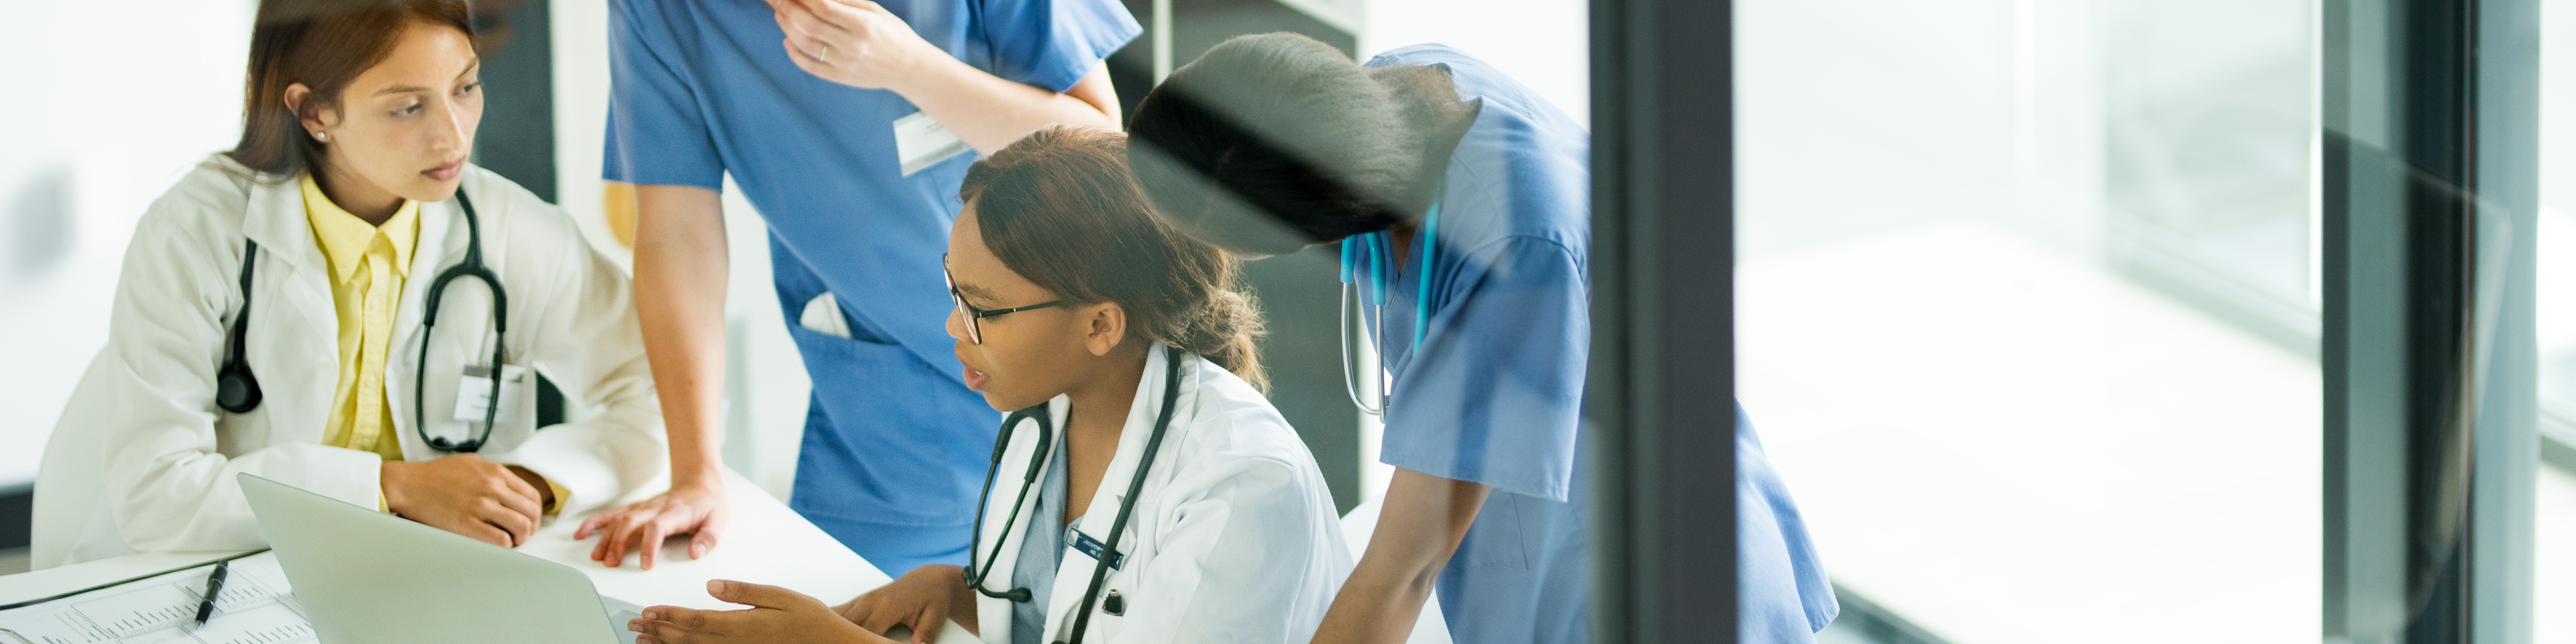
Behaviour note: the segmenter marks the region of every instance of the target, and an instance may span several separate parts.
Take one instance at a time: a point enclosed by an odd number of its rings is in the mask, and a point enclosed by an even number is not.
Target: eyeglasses
[[[971,343],[980,345],[982,341],[980,331],[980,319],[1024,311],[1061,306],[1065,305],[1064,301],[1058,300],[1027,306],[1013,308],[988,310],[978,309],[968,304],[957,287],[953,275],[943,266],[943,276],[953,303],[963,318],[968,339]]]

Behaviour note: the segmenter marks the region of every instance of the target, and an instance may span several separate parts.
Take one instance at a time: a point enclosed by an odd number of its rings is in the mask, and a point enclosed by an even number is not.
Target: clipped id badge
[[[492,387],[491,370],[488,366],[468,365],[460,378],[453,416],[455,420],[482,423],[486,418],[486,412],[489,407]],[[524,366],[504,365],[502,372],[501,401],[503,410],[516,409],[527,370]],[[496,420],[508,417],[507,412],[495,416]]]
[[[917,111],[893,121],[893,131],[902,174],[907,177],[964,153],[970,149],[961,139],[925,113]]]

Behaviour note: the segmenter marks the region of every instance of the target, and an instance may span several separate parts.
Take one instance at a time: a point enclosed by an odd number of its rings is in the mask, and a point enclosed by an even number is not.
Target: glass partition
[[[2293,642],[2317,637],[2321,548],[2319,317],[2315,4],[2309,0],[2001,0],[1933,4],[1872,0],[1740,2],[1738,338],[1741,397],[1770,454],[1798,497],[1846,606],[1840,641],[1930,640],[1968,644],[2069,641]]]

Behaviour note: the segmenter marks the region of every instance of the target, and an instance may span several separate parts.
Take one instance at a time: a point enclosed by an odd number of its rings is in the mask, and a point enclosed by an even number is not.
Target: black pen
[[[222,589],[228,574],[229,559],[219,563],[208,578],[207,585],[203,600],[198,608],[195,619],[196,626],[202,628],[213,614],[218,596]]]

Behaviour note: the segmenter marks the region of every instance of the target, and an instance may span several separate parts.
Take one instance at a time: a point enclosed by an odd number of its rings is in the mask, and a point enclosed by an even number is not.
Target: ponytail
[[[1254,299],[1239,290],[1239,260],[1221,249],[1193,240],[1152,215],[1150,203],[1134,182],[1125,158],[1126,135],[1109,131],[1060,126],[1041,129],[970,166],[959,195],[976,208],[979,230],[987,246],[1013,271],[1070,302],[1116,302],[1122,306],[1133,334],[1164,342],[1207,359],[1266,392],[1268,386],[1255,343],[1264,330]]]
[[[1229,288],[1212,291],[1207,302],[1171,342],[1184,350],[1201,356],[1237,375],[1264,393],[1268,392],[1266,373],[1259,359],[1256,340],[1264,334],[1264,323],[1253,299],[1247,295]]]

